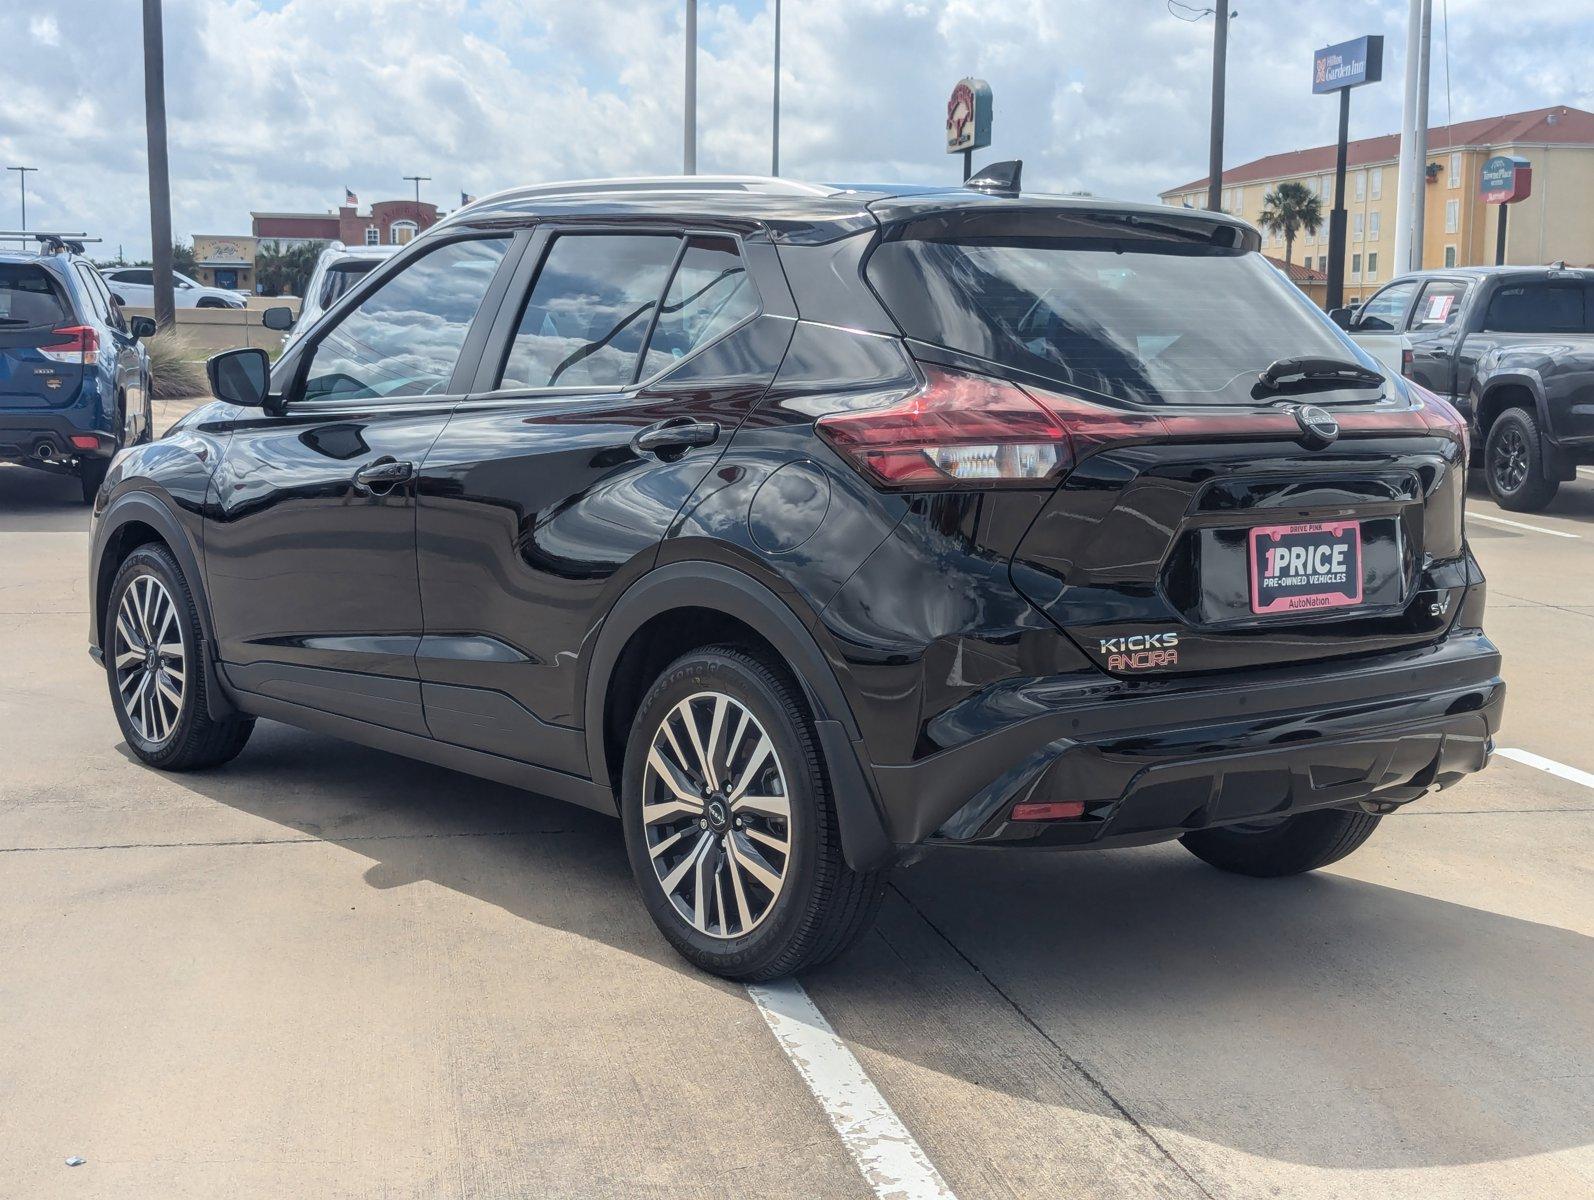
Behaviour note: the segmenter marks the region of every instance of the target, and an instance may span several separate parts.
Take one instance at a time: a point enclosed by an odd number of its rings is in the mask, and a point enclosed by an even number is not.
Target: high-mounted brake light
[[[933,490],[963,486],[992,487],[1032,486],[1052,478],[1073,462],[1069,435],[1057,418],[1042,404],[1016,386],[994,379],[926,366],[924,386],[885,408],[833,414],[819,419],[816,428],[825,441],[881,486],[897,489]]]
[[[88,326],[68,326],[55,329],[51,333],[56,340],[38,348],[41,354],[55,362],[89,365],[97,363],[99,344],[98,330]]]

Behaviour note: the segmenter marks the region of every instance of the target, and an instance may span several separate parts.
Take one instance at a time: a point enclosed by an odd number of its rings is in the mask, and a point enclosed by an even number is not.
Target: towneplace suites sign
[[[1506,204],[1515,203],[1527,198],[1531,192],[1532,170],[1528,160],[1508,155],[1496,155],[1485,162],[1480,173],[1480,191],[1483,202],[1493,204]]]

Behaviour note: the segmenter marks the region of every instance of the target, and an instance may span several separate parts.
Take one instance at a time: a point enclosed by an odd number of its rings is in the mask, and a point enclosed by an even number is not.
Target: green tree
[[[1290,264],[1295,236],[1302,230],[1315,235],[1322,223],[1321,201],[1302,182],[1284,182],[1264,196],[1264,206],[1259,219],[1260,225],[1271,233],[1284,235],[1286,249],[1285,262]]]
[[[264,286],[264,294],[268,296],[289,295],[302,295],[321,250],[325,248],[326,242],[311,242],[289,245],[275,241],[261,242],[257,249],[255,264],[257,283]]]

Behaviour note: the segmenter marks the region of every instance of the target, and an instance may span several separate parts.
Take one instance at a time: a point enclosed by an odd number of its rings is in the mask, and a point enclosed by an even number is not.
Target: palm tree
[[[1294,238],[1301,229],[1314,236],[1323,222],[1319,197],[1312,193],[1302,182],[1284,182],[1264,196],[1264,206],[1259,219],[1260,225],[1271,233],[1282,233],[1286,246],[1285,263],[1290,264]]]
[[[264,295],[275,296],[285,293],[301,296],[321,250],[325,247],[326,242],[310,242],[288,245],[273,240],[259,243],[256,255],[256,281],[264,287]]]

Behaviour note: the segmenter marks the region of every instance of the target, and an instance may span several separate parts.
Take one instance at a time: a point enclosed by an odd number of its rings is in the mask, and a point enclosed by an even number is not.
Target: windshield
[[[66,320],[69,314],[60,296],[59,290],[52,282],[45,270],[35,265],[0,263],[0,328],[10,328],[54,325]]]
[[[319,300],[319,307],[324,310],[328,308],[350,290],[362,277],[379,264],[375,260],[365,261],[354,260],[336,264],[328,268],[322,285]]]
[[[1145,405],[1250,404],[1258,374],[1279,358],[1313,357],[1342,359],[1376,368],[1286,277],[1259,254],[1189,236],[1110,235],[1088,237],[962,236],[888,241],[873,251],[867,276],[908,336],[1052,379],[1073,390]],[[1330,393],[1332,400],[1367,400],[1366,391]]]

